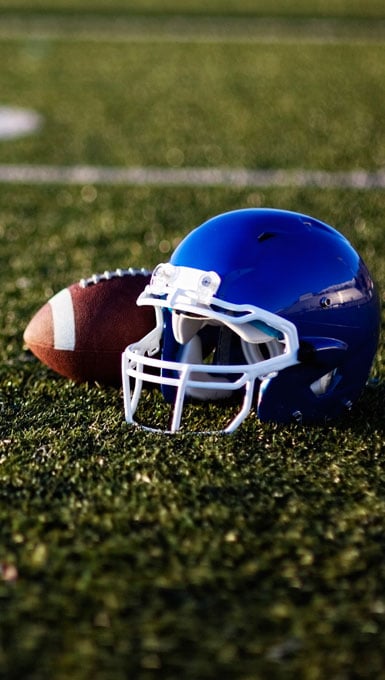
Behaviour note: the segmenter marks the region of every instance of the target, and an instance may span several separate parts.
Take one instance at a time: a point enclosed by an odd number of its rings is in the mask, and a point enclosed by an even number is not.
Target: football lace
[[[106,271],[100,274],[94,274],[87,278],[83,278],[79,281],[79,285],[83,288],[93,285],[97,284],[97,283],[115,278],[121,278],[127,276],[133,276],[140,275],[147,276],[152,272],[144,268],[137,269],[131,267],[127,269],[118,268],[114,271]]]

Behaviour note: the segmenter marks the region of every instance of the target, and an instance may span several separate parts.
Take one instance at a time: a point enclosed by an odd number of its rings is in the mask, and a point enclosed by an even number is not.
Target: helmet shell
[[[366,381],[377,348],[380,318],[378,297],[375,285],[363,260],[344,236],[330,226],[310,216],[288,211],[272,209],[245,209],[228,212],[210,219],[194,230],[178,245],[171,258],[171,264],[218,272],[222,281],[215,297],[237,304],[248,304],[268,310],[295,323],[300,341],[299,364],[283,370],[277,376],[263,382],[259,394],[257,409],[260,419],[287,422],[294,418],[309,422],[320,422],[336,416],[347,406],[357,399]],[[311,386],[328,373],[333,374],[328,389],[316,394]]]

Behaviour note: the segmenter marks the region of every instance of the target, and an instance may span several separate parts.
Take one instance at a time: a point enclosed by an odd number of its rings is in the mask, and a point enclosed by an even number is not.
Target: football
[[[102,384],[121,385],[121,354],[127,345],[138,340],[155,327],[155,315],[153,307],[140,307],[136,305],[137,298],[151,278],[151,272],[144,269],[133,269],[129,268],[97,274],[73,284],[60,291],[38,310],[29,323],[24,333],[24,341],[26,345],[39,360],[58,373],[77,382],[97,382]]]

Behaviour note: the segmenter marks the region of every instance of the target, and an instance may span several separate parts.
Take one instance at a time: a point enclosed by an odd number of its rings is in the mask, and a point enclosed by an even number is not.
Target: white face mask
[[[136,424],[134,416],[141,395],[143,382],[173,387],[176,391],[173,414],[168,432],[175,433],[180,427],[184,401],[187,396],[203,401],[227,398],[240,389],[244,389],[244,398],[239,412],[225,429],[218,431],[229,433],[234,431],[247,416],[252,406],[255,381],[273,378],[281,369],[298,363],[297,355],[299,344],[295,325],[282,317],[251,305],[239,305],[227,302],[215,297],[221,282],[219,274],[186,267],[176,267],[170,263],[156,267],[150,283],[139,297],[137,305],[153,305],[156,315],[156,326],[151,332],[139,341],[128,346],[122,355],[122,373],[125,415],[127,423]],[[204,362],[199,332],[206,326],[217,326],[228,329],[239,338],[245,362],[233,365],[224,363],[212,365]],[[172,329],[175,339],[182,347],[177,360],[157,359],[161,347],[164,325],[163,308],[171,311]],[[154,431],[151,426],[141,425],[146,429]]]

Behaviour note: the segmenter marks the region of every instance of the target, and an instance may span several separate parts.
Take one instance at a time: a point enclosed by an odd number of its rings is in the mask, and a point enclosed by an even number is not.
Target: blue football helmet
[[[137,305],[153,305],[156,315],[156,326],[148,335],[125,349],[122,359],[123,388],[126,421],[133,424],[143,382],[159,384],[165,400],[174,406],[168,432],[179,431],[184,403],[188,401],[234,400],[235,395],[241,396],[236,416],[220,431],[233,432],[252,410],[262,421],[320,423],[333,419],[351,407],[362,391],[369,374],[378,343],[380,314],[376,288],[365,264],[344,236],[331,227],[314,218],[294,212],[271,209],[245,209],[228,212],[210,219],[187,235],[172,254],[170,261],[155,267],[150,283],[139,297]]]

